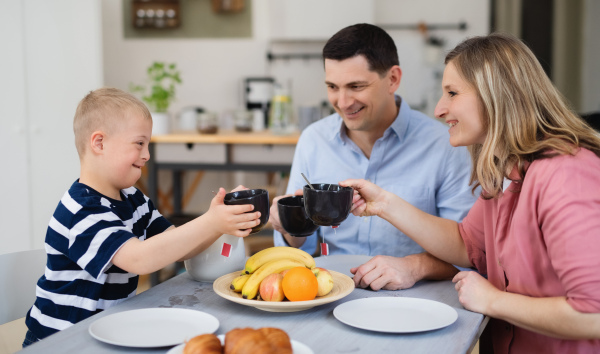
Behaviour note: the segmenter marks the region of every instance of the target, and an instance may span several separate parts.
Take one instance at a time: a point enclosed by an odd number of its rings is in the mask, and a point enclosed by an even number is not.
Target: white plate
[[[219,328],[219,322],[217,318],[209,314],[197,310],[174,308],[147,308],[116,313],[99,319],[93,322],[89,328],[90,335],[100,341],[120,346],[145,348],[177,345],[197,335],[208,333],[213,333]]]
[[[409,333],[433,330],[445,327],[455,322],[458,316],[455,309],[445,304],[435,301],[416,298],[394,297],[371,297],[346,302],[337,306],[332,313],[341,322],[357,328],[373,331],[392,333]]]
[[[313,354],[313,352],[309,347],[304,344],[294,340],[291,340],[293,354]],[[185,343],[182,344],[177,346],[168,351],[167,354],[182,354],[185,346]],[[217,336],[220,340],[222,345],[224,345],[224,335],[219,335]]]

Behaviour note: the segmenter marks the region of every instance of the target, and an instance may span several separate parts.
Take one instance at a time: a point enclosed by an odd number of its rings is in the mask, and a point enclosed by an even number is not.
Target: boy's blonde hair
[[[525,165],[537,159],[547,158],[559,154],[574,154],[579,146],[587,148],[600,157],[600,136],[576,114],[571,109],[562,95],[553,85],[536,58],[529,48],[517,38],[507,35],[495,33],[487,36],[468,39],[461,43],[446,56],[445,64],[452,63],[462,78],[476,90],[483,109],[483,125],[487,135],[484,144],[476,144],[469,147],[473,163],[471,178],[473,190],[480,185],[485,192],[482,196],[487,199],[499,196],[502,191],[503,179],[510,173],[509,168],[516,165],[522,180],[525,176]]]
[[[85,155],[86,149],[88,144],[88,140],[93,132],[100,130],[110,134],[121,120],[127,119],[131,114],[140,115],[149,120],[153,119],[146,105],[133,95],[117,88],[104,87],[90,92],[79,103],[74,116],[73,126],[76,146],[80,159]]]

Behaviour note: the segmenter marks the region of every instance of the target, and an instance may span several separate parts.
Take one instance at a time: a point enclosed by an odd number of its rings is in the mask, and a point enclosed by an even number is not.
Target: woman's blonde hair
[[[80,101],[75,113],[73,124],[75,139],[75,144],[81,160],[85,154],[88,140],[93,132],[99,130],[103,130],[109,133],[118,128],[118,123],[128,118],[132,114],[141,116],[148,120],[152,120],[151,114],[145,104],[131,94],[120,89],[108,87],[104,87],[90,92]]]
[[[525,165],[537,159],[546,158],[560,154],[575,154],[579,147],[585,147],[600,157],[600,135],[596,132],[568,107],[565,99],[553,85],[528,47],[518,39],[508,35],[495,33],[487,36],[470,38],[461,43],[446,56],[445,63],[452,63],[462,78],[476,90],[483,109],[483,125],[487,135],[484,143],[470,146],[473,168],[470,181],[474,191],[480,184],[483,191],[482,196],[487,199],[497,197],[502,191],[503,182],[516,164],[521,181],[525,176]]]

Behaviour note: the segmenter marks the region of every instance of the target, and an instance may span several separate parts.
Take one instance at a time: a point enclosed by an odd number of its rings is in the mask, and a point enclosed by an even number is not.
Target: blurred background
[[[43,246],[46,227],[59,199],[78,175],[78,159],[73,142],[72,120],[77,102],[91,90],[103,86],[112,86],[126,90],[146,79],[146,69],[155,61],[177,64],[182,83],[176,87],[175,100],[168,109],[171,130],[181,129],[186,112],[199,108],[215,113],[221,129],[231,128],[236,110],[260,107],[270,100],[269,92],[279,86],[289,94],[296,117],[304,117],[300,127],[330,112],[325,89],[323,65],[320,53],[325,41],[339,29],[358,22],[374,23],[385,29],[396,40],[403,76],[398,93],[414,108],[431,115],[441,92],[440,83],[445,53],[466,37],[501,31],[523,38],[532,48],[556,85],[580,114],[600,111],[600,49],[599,34],[600,2],[595,0],[268,0],[0,0],[0,41],[3,45],[0,60],[4,72],[0,93],[0,147],[2,202],[0,206],[0,254]],[[187,214],[198,215],[205,211],[213,195],[211,191],[221,186],[230,189],[241,183],[249,187],[271,186],[272,195],[285,191],[285,175],[272,177],[260,172],[207,172],[184,209]],[[249,86],[266,89],[267,97],[249,97]],[[160,189],[169,190],[170,174],[161,170]],[[319,112],[308,118],[298,112],[308,110]],[[184,176],[184,187],[189,185],[194,175]]]

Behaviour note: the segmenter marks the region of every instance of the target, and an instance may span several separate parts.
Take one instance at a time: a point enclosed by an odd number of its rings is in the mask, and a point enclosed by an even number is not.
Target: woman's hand
[[[489,315],[489,306],[495,301],[495,297],[501,292],[486,279],[476,272],[474,271],[462,271],[455,275],[452,281],[455,283],[455,288],[458,292],[459,302],[468,310],[481,313],[485,315]]]
[[[342,186],[354,188],[353,206],[351,210],[354,215],[359,216],[371,216],[376,215],[381,216],[381,214],[389,202],[387,199],[387,192],[378,186],[372,183],[362,179],[349,179],[338,183]]]

